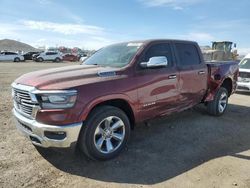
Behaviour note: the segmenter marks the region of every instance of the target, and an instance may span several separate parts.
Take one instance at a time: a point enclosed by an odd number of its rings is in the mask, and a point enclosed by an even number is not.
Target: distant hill
[[[39,50],[29,45],[18,41],[7,39],[2,39],[4,40],[0,40],[0,51],[6,50],[9,51],[14,51],[14,52],[18,51],[22,51],[26,52],[31,51],[39,51]]]

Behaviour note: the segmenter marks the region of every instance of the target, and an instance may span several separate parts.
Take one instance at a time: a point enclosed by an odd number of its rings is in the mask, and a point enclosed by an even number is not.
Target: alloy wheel
[[[117,150],[123,142],[125,137],[125,127],[124,122],[118,117],[114,116],[110,116],[108,117],[107,117],[100,122],[97,127],[94,134],[94,143],[97,150],[102,153],[107,154],[111,153]]]

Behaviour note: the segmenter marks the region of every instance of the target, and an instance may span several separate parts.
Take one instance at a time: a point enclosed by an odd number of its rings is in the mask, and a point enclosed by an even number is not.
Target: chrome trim
[[[75,90],[39,90],[37,89],[31,92],[34,94],[77,94],[77,91]]]
[[[200,75],[205,74],[205,71],[199,71],[198,74]]]
[[[28,86],[26,85],[20,84],[13,82],[11,85],[13,89],[14,90],[19,90],[26,93],[30,96],[31,101],[23,99],[21,100],[25,103],[25,107],[26,106],[32,107],[32,110],[31,115],[27,114],[21,109],[18,108],[16,102],[13,98],[14,103],[14,106],[17,111],[24,116],[29,118],[31,119],[35,119],[37,113],[41,108],[38,101],[36,97],[37,94],[67,94],[72,95],[77,94],[77,91],[75,90],[40,90],[32,86]],[[14,92],[13,90],[12,92],[12,98],[13,96],[14,98]],[[27,102],[29,103],[33,103],[31,104],[27,104]]]
[[[178,77],[175,75],[169,75],[168,78],[171,79],[176,79]]]
[[[155,57],[151,57],[148,62],[141,62],[140,64],[143,68],[147,68],[162,67],[167,67],[168,65],[168,61],[167,57],[163,56],[153,56]]]
[[[15,82],[11,84],[12,88],[12,95],[14,106],[15,109],[21,114],[26,117],[30,119],[35,119],[37,112],[40,108],[40,107],[36,98],[35,94],[31,93],[36,89],[34,87],[20,84],[16,84]],[[17,100],[18,99],[20,100]]]
[[[20,114],[19,112],[14,109],[12,111],[17,121],[16,126],[18,130],[22,132],[25,136],[29,138],[32,137],[37,139],[40,143],[31,140],[33,144],[42,147],[46,148],[51,147],[57,147],[61,148],[70,147],[72,143],[76,142],[78,139],[79,134],[82,126],[82,122],[76,123],[73,124],[60,126],[56,125],[52,125],[44,124],[40,123],[35,120],[29,119]],[[67,137],[62,140],[51,139],[47,138],[44,134],[45,131],[58,132],[65,132]],[[23,125],[20,124],[22,123]]]
[[[18,84],[14,82],[13,82],[11,86],[16,89],[18,89],[26,91],[35,96],[34,94],[59,94],[57,93],[64,94],[75,94],[78,92],[75,90],[40,90],[34,87],[20,84]],[[36,96],[35,98],[35,102],[37,102]]]

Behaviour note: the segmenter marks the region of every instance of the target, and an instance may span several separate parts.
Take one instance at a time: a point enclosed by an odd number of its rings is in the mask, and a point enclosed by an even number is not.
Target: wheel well
[[[230,97],[231,94],[232,92],[232,80],[230,78],[226,78],[223,82],[221,86],[222,87],[226,88]]]
[[[99,107],[105,105],[113,106],[119,108],[124,111],[124,112],[128,117],[130,122],[131,128],[132,129],[134,128],[135,124],[135,119],[133,111],[131,107],[128,102],[122,99],[113,99],[111,100],[105,101],[98,104],[90,111],[92,111],[97,107]]]

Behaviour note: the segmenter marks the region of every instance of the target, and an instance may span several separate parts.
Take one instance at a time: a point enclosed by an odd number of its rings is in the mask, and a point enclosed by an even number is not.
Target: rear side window
[[[12,52],[6,52],[5,55],[18,55],[16,53]]]
[[[144,56],[143,61],[144,62],[148,62],[151,57],[161,56],[165,56],[168,60],[170,66],[172,63],[172,56],[170,44],[166,43],[160,43],[158,44],[154,44],[148,48]]]
[[[177,54],[179,58],[179,65],[182,67],[190,66],[195,65],[199,65],[201,62],[199,55],[199,54],[195,45],[191,44],[187,44],[177,43],[176,46]]]
[[[53,52],[47,52],[46,55],[55,55],[57,53]]]

